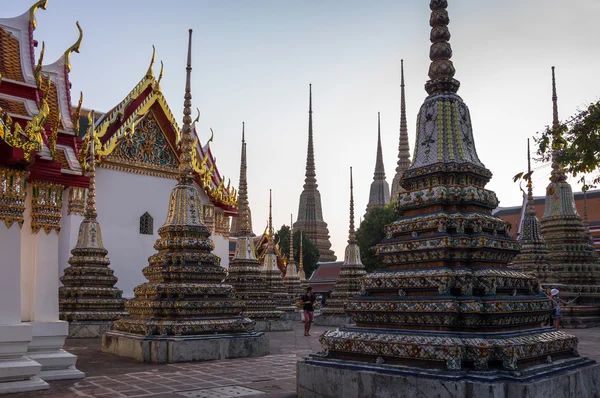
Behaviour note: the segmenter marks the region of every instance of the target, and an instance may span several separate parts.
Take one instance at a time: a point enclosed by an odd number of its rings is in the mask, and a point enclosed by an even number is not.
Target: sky
[[[188,28],[194,29],[193,44],[192,101],[202,114],[197,127],[202,143],[210,137],[210,127],[216,132],[212,146],[219,170],[237,186],[239,175],[241,124],[246,123],[249,195],[255,233],[261,233],[267,221],[269,189],[273,189],[273,216],[275,229],[289,224],[290,212],[296,216],[304,179],[307,138],[308,85],[312,82],[315,162],[324,215],[338,259],[342,260],[348,232],[349,166],[353,167],[356,222],[364,215],[375,165],[377,130],[377,112],[381,112],[382,145],[387,177],[390,187],[396,168],[400,113],[400,59],[404,60],[409,137],[412,154],[417,112],[426,95],[423,86],[429,77],[429,1],[372,0],[287,1],[273,0],[171,0],[167,2],[156,0],[50,0],[46,11],[38,11],[35,39],[46,44],[45,64],[53,62],[77,39],[76,20],[85,32],[80,54],[71,55],[71,78],[73,98],[83,91],[85,108],[106,111],[119,103],[146,73],[154,43],[157,54],[156,74],[162,59],[166,70],[161,85],[168,103],[179,121],[182,117]],[[526,140],[552,122],[551,93],[551,66],[556,66],[560,118],[565,119],[600,96],[600,46],[596,31],[600,3],[596,0],[450,0],[449,10],[453,60],[461,86],[458,93],[470,108],[478,156],[494,175],[487,188],[495,191],[503,206],[521,205],[521,192],[511,177],[526,168]],[[544,195],[551,168],[538,162],[534,166],[534,195]],[[34,0],[4,0],[0,17],[16,16],[26,11]]]

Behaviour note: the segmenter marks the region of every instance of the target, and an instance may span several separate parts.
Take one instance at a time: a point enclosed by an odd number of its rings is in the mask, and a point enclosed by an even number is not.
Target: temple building
[[[46,380],[72,379],[85,377],[75,366],[77,357],[63,350],[64,341],[68,334],[68,323],[59,320],[58,292],[59,284],[59,242],[64,236],[62,219],[67,210],[66,189],[87,187],[89,179],[83,175],[78,158],[81,141],[77,135],[80,104],[72,114],[69,74],[71,70],[70,58],[73,51],[78,53],[84,35],[78,24],[79,37],[54,63],[44,64],[44,42],[36,61],[35,48],[39,44],[33,37],[37,26],[36,14],[39,9],[46,9],[47,0],[39,0],[22,15],[11,18],[0,18],[0,221],[0,265],[3,281],[0,292],[0,351],[0,393],[31,391],[48,388]]]
[[[404,75],[403,60],[401,60],[401,106],[400,127],[397,166],[395,170],[396,172],[392,181],[391,194],[391,201],[396,201],[398,194],[405,191],[401,184],[402,177],[410,165],[410,154],[406,113]]]
[[[381,135],[380,114],[378,111],[378,134],[376,160],[373,181],[371,184],[370,189],[369,199],[366,210],[367,214],[372,209],[378,207],[383,207],[390,203],[390,188],[388,182],[386,181],[381,142]]]
[[[388,268],[363,276],[361,294],[347,300],[346,312],[356,324],[325,332],[320,339],[324,349],[321,354],[304,359],[297,364],[297,392],[299,396],[333,397],[331,386],[336,386],[338,396],[394,396],[401,390],[406,395],[468,397],[520,396],[530,398],[558,391],[572,397],[584,396],[586,386],[597,386],[600,376],[596,362],[578,356],[576,337],[553,328],[540,326],[554,311],[549,297],[539,295],[538,281],[533,276],[507,268],[507,264],[518,253],[519,245],[508,235],[510,225],[490,213],[499,204],[495,193],[485,188],[492,175],[477,156],[469,109],[457,92],[461,83],[454,78],[447,0],[430,0],[430,78],[425,85],[428,94],[417,115],[417,134],[413,162],[401,181],[405,192],[398,195],[399,218],[384,227],[385,238],[378,246],[379,259]],[[574,378],[587,382],[574,385]]]
[[[241,314],[244,309],[244,302],[232,296],[233,287],[222,282],[226,275],[226,270],[219,266],[220,259],[212,251],[214,246],[209,228],[204,224],[199,190],[195,182],[194,163],[196,155],[191,114],[191,63],[192,29],[189,34],[183,116],[183,122],[179,143],[179,158],[177,182],[170,195],[166,220],[158,231],[159,237],[154,245],[156,251],[148,260],[148,265],[142,272],[147,281],[135,287],[135,298],[128,300],[126,306],[129,316],[114,322],[113,329],[102,336],[102,351],[131,358],[141,362],[169,363],[258,356],[266,355],[270,349],[264,333],[254,332],[254,322]]]
[[[354,224],[354,204],[352,174],[352,168],[350,168],[350,201],[349,230],[348,245],[346,246],[344,259],[339,276],[329,299],[326,301],[327,305],[321,310],[321,314],[315,318],[315,324],[320,325],[339,326],[350,323],[350,318],[346,316],[344,309],[345,301],[349,298],[358,295],[361,289],[361,278],[366,275],[365,268],[361,261],[360,250],[356,240]]]
[[[299,203],[298,220],[294,223],[293,228],[297,230],[302,230],[318,249],[320,254],[319,261],[335,261],[337,257],[331,248],[330,238],[327,224],[323,219],[321,198],[317,183],[314,155],[312,113],[312,85],[309,85],[309,111],[308,134],[308,141],[305,180]]]

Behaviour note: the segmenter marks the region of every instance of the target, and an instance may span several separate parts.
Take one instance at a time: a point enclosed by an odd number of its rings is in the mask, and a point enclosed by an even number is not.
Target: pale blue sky
[[[106,111],[122,100],[147,70],[153,43],[166,68],[162,87],[173,113],[181,120],[187,33],[188,28],[194,28],[193,59],[193,107],[199,107],[202,115],[198,126],[203,142],[210,136],[209,126],[215,130],[213,148],[220,171],[238,184],[241,122],[245,120],[248,146],[249,197],[253,215],[255,232],[261,232],[267,219],[269,187],[273,189],[275,227],[289,223],[289,213],[296,215],[304,177],[307,134],[308,83],[312,83],[317,176],[334,251],[342,259],[348,232],[348,167],[354,166],[356,213],[356,223],[364,213],[375,162],[377,111],[381,112],[383,150],[388,182],[393,178],[397,157],[400,93],[400,59],[404,59],[410,144],[413,151],[416,113],[426,95],[424,89],[429,61],[429,2],[425,0],[335,1],[256,1],[50,0],[46,11],[39,11],[35,39],[46,42],[46,63],[52,62],[77,39],[76,19],[85,31],[80,54],[73,54],[71,78],[75,98],[82,89],[85,107]],[[470,107],[479,157],[495,175],[487,188],[495,190],[503,206],[521,204],[520,191],[510,178],[525,167],[526,138],[551,122],[550,66],[556,65],[560,118],[573,114],[577,108],[597,99],[600,93],[600,47],[595,30],[600,9],[598,0],[451,0],[449,8],[451,39],[461,96]],[[25,12],[34,0],[2,1],[2,18]],[[547,166],[534,174],[534,195],[544,195],[549,170]]]

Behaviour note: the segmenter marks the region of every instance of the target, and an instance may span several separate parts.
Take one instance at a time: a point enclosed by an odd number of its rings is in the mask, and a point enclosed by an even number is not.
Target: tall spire
[[[401,185],[402,177],[404,173],[410,166],[410,149],[409,145],[407,121],[406,114],[405,91],[403,60],[401,60],[401,105],[400,128],[398,151],[398,158],[395,176],[392,183],[391,194],[391,200],[396,200],[397,196],[400,192],[405,192]]]
[[[376,162],[373,180],[370,187],[369,200],[367,206],[367,212],[376,207],[383,207],[390,203],[390,190],[389,185],[386,180],[382,151],[381,138],[381,133],[380,114],[378,111],[378,136],[377,147]]]
[[[448,5],[447,0],[432,0],[430,3],[431,14],[430,19],[431,32],[430,37],[431,44],[430,49],[430,58],[431,62],[428,75],[431,79],[425,83],[425,90],[431,95],[446,92],[456,93],[460,86],[460,82],[454,78],[455,70],[452,60],[452,50],[449,41],[451,36],[448,28],[449,18],[448,13],[446,9]]]
[[[242,122],[242,144],[241,151],[240,172],[238,198],[238,216],[232,225],[231,231],[231,235],[237,237],[250,236],[254,236],[252,229],[252,223],[251,212],[249,207],[247,175],[247,154],[245,136],[245,122]]]
[[[561,134],[559,130],[560,126],[558,114],[557,96],[555,76],[555,68],[556,67],[552,66],[552,93],[553,115],[553,120],[552,127],[553,131],[552,168],[550,180],[553,182],[559,182],[566,181],[567,178],[559,163],[558,159],[559,151],[557,145],[559,139]]]
[[[316,182],[316,171],[314,157],[313,135],[312,102],[312,84],[309,84],[309,106],[308,137],[307,157],[306,164],[305,179],[305,183],[304,188],[311,187],[315,188],[318,186]]]
[[[378,138],[377,145],[376,164],[374,174],[374,178],[381,178],[385,179],[385,170],[383,160],[381,140],[381,131],[380,116],[380,112],[378,112],[377,121],[378,119]]]
[[[294,263],[294,256],[293,237],[293,216],[294,215],[290,214],[290,239],[289,250],[288,263],[288,267],[290,266],[289,265]]]
[[[90,134],[90,143],[89,156],[90,156],[88,173],[89,181],[89,186],[87,194],[85,214],[85,218],[89,220],[96,220],[97,216],[95,193],[95,187],[96,189],[95,180],[95,130],[94,126],[95,114],[94,110],[92,110],[89,115]]]
[[[303,231],[300,231],[300,240],[299,259],[299,270],[302,270],[303,272]]]
[[[271,253],[274,252],[274,233],[272,223],[272,191],[270,188],[269,193],[269,208],[268,229],[268,242],[267,253]]]
[[[527,193],[527,197],[526,214],[535,216],[535,210],[532,189],[532,178],[531,173],[532,175],[531,164],[530,144],[530,140],[528,137],[527,144],[527,154],[528,164]]]
[[[352,167],[350,167],[350,206],[349,227],[349,231],[348,244],[352,244],[356,243],[355,237],[354,214],[354,207],[353,188]]]
[[[187,57],[186,78],[185,94],[184,95],[183,124],[181,132],[180,148],[181,150],[179,170],[180,174],[178,179],[181,184],[191,184],[193,180],[193,174],[192,159],[194,139],[192,133],[192,120],[191,116],[192,112],[191,107],[192,103],[191,86],[191,79],[192,63],[191,59],[192,33],[192,29],[189,29],[188,53]]]

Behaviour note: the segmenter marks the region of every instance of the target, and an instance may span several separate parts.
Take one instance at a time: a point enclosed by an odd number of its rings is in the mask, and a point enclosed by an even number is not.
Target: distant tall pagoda
[[[260,356],[268,354],[268,342],[264,333],[254,332],[254,322],[241,314],[244,309],[244,302],[232,296],[233,286],[222,283],[227,271],[219,265],[220,258],[212,253],[214,245],[210,238],[211,234],[202,221],[199,192],[194,183],[192,158],[194,140],[192,132],[191,105],[191,55],[192,33],[190,28],[189,35],[183,117],[180,142],[181,149],[178,182],[171,192],[167,217],[162,227],[158,229],[159,238],[154,246],[157,252],[148,259],[149,265],[141,270],[148,281],[134,288],[135,298],[128,300],[126,306],[130,316],[114,322],[113,330],[103,335],[102,344],[103,351],[143,362],[166,363]]]
[[[365,268],[361,261],[360,250],[356,240],[354,225],[354,205],[353,192],[352,169],[350,167],[350,186],[349,229],[348,244],[345,250],[344,262],[341,266],[339,276],[334,286],[334,290],[327,302],[327,306],[321,310],[321,315],[317,316],[315,320],[315,324],[320,325],[339,326],[350,323],[350,318],[346,316],[344,309],[344,303],[349,298],[359,294],[361,289],[361,278],[366,275]]]
[[[521,246],[520,252],[512,261],[513,266],[540,279],[541,282],[557,282],[553,277],[550,267],[550,257],[548,247],[542,237],[540,224],[536,216],[532,191],[531,164],[529,141],[528,138],[528,161],[527,196],[523,218],[520,225],[520,233],[517,239]]]
[[[372,209],[378,207],[383,207],[390,203],[390,190],[388,182],[386,180],[385,170],[383,160],[381,140],[381,135],[380,114],[378,111],[378,137],[377,144],[376,161],[373,179],[370,189],[369,199],[366,210],[367,214]]]
[[[398,159],[395,176],[392,183],[391,194],[391,201],[396,201],[399,193],[405,192],[405,189],[401,185],[402,177],[407,169],[410,167],[410,154],[407,123],[406,112],[404,75],[403,60],[401,60],[401,106],[400,129],[398,152]]]
[[[230,262],[228,273],[225,282],[232,285],[234,289],[233,297],[243,300],[245,306],[242,314],[256,322],[255,331],[272,331],[291,330],[293,326],[292,322],[282,320],[284,312],[276,309],[276,302],[267,288],[267,284],[262,271],[262,266],[256,257],[249,210],[249,206],[244,206],[238,217],[235,255]],[[242,142],[242,168],[246,168],[244,132]],[[245,169],[239,181],[245,183]]]
[[[233,217],[232,219],[230,231],[230,236],[234,237],[247,236],[255,237],[255,235],[252,231],[252,217],[248,197],[247,174],[246,141],[245,143],[245,124],[243,121],[242,126],[242,143],[241,156],[238,198],[238,217]],[[249,224],[250,233],[246,236],[246,232],[241,232],[242,228],[240,220],[240,214],[248,214],[248,220],[244,221]]]
[[[308,286],[308,282],[305,271],[303,265],[303,235],[301,230],[300,239],[299,260],[299,265],[298,269],[297,274],[301,284],[301,288],[305,293]]]
[[[89,152],[90,156],[88,175],[90,179],[83,222],[81,222],[76,246],[72,249],[68,267],[64,270],[64,274],[60,279],[63,285],[59,289],[59,314],[61,320],[69,321],[69,337],[99,337],[111,328],[112,322],[127,315],[125,308],[125,302],[122,296],[122,291],[114,286],[118,280],[110,266],[110,260],[106,257],[108,252],[103,245],[100,225],[97,219],[95,191],[95,150],[94,121],[93,111],[89,114],[90,146]]]
[[[478,158],[468,107],[457,94],[460,84],[454,77],[446,0],[431,0],[431,35],[429,81],[424,85],[428,94],[417,115],[417,135],[413,163],[404,176],[402,184],[406,191],[398,196],[399,218],[384,227],[385,238],[378,246],[378,254],[386,269],[371,273],[362,278],[361,294],[346,301],[346,312],[356,324],[325,332],[320,339],[324,349],[322,355],[307,358],[297,363],[297,396],[332,397],[333,385],[356,396],[397,396],[400,390],[404,396],[479,397],[517,396],[531,398],[544,395],[541,391],[568,391],[571,385],[572,397],[591,396],[584,386],[574,386],[570,379],[587,380],[585,384],[597,388],[600,376],[596,362],[578,356],[576,337],[550,327],[539,327],[554,310],[548,297],[539,295],[536,277],[507,268],[507,263],[518,253],[518,244],[509,237],[510,224],[491,214],[499,202],[495,193],[485,188],[492,175]]]
[[[286,266],[286,272],[283,281],[284,286],[287,292],[294,301],[294,303],[298,301],[299,297],[303,294],[303,290],[301,285],[301,281],[297,273],[297,269],[295,264],[293,238],[294,238],[293,231],[293,216],[291,216],[290,237],[289,253]]]
[[[293,224],[294,229],[302,230],[318,249],[320,254],[319,261],[324,262],[335,261],[337,257],[331,248],[330,238],[327,224],[323,219],[321,200],[320,193],[317,188],[314,154],[313,139],[312,104],[312,85],[309,85],[309,112],[308,135],[308,142],[306,168],[304,188],[300,196],[298,216],[296,223]]]
[[[545,211],[541,221],[541,232],[551,254],[551,276],[548,280],[556,281],[548,285],[560,289],[562,299],[571,299],[580,295],[575,302],[576,305],[591,305],[578,307],[570,306],[567,311],[563,311],[564,320],[568,325],[572,322],[578,322],[580,327],[600,324],[600,264],[592,246],[589,241],[589,232],[576,210],[571,186],[567,181],[567,177],[559,164],[558,155],[558,150],[554,149],[552,155],[552,170],[549,184],[546,189]],[[555,141],[560,139],[556,86],[553,66],[552,71],[553,128]],[[577,316],[578,320],[570,319]]]

